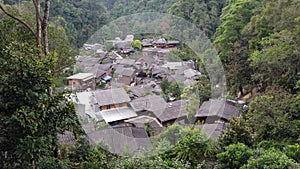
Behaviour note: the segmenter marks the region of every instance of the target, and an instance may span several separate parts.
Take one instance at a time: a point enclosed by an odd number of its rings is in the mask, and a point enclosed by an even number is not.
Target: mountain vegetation
[[[251,169],[262,168],[283,169],[300,169],[300,0],[101,0],[0,0],[0,168],[6,169],[15,168],[42,168],[46,169],[77,168],[176,168],[187,169],[214,168],[219,169],[232,168]],[[103,26],[119,17],[142,12],[160,12],[178,16],[198,26],[213,43],[224,66],[227,86],[227,95],[246,101],[249,107],[240,117],[232,118],[229,125],[216,141],[209,138],[206,133],[192,126],[186,127],[175,125],[169,127],[158,136],[159,140],[154,146],[154,151],[135,156],[130,154],[119,156],[106,151],[98,146],[92,146],[85,140],[76,115],[74,105],[66,99],[64,93],[54,92],[56,79],[61,75],[63,69],[74,64],[76,55],[85,42],[98,30]],[[210,77],[205,73],[193,87],[199,90],[199,99],[201,103],[209,99],[211,94],[210,89],[214,87],[210,83]],[[61,147],[61,156],[57,157],[57,136],[68,130],[76,136],[76,143],[70,147]],[[177,100],[182,94],[177,84],[163,82],[163,91],[167,98],[171,92]],[[203,64],[202,59],[183,45],[177,52],[182,54],[182,58],[194,59]],[[172,134],[177,133],[181,140],[174,140]],[[141,42],[135,41],[135,47],[140,49]],[[251,95],[250,99],[244,99],[246,95]]]

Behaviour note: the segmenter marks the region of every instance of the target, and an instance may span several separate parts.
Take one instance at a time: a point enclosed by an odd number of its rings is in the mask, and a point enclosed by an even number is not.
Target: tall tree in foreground
[[[35,38],[36,42],[36,46],[39,50],[40,54],[41,55],[43,51],[45,55],[49,55],[48,38],[48,29],[47,29],[49,17],[50,5],[50,0],[45,0],[44,4],[43,13],[41,8],[40,1],[38,0],[32,0],[35,10],[35,30],[26,20],[14,13],[10,12],[8,11],[10,10],[6,9],[6,6],[1,3],[0,4],[0,10],[6,15],[12,18],[27,28],[32,34]]]
[[[62,95],[51,94],[48,90],[52,84],[52,76],[50,71],[54,66],[53,59],[48,57],[41,59],[35,44],[35,40],[32,36],[31,32],[5,15],[1,15],[0,18],[0,50],[0,117],[0,168],[34,168],[37,162],[42,158],[47,158],[53,154],[53,149],[56,144],[58,134],[62,133],[66,130],[77,132],[78,127],[78,123],[73,104],[66,101]]]

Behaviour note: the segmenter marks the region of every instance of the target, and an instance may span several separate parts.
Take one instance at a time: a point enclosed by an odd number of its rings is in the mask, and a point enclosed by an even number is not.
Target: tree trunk
[[[33,0],[34,8],[35,6],[36,20],[36,43],[38,50],[39,48],[40,54],[42,50],[41,39],[42,35],[41,34],[41,24],[40,9],[40,5],[39,0]]]
[[[44,15],[42,25],[43,42],[44,44],[44,51],[45,55],[48,55],[49,53],[49,48],[48,33],[47,28],[49,17],[50,4],[50,0],[46,0],[45,3],[44,11]]]

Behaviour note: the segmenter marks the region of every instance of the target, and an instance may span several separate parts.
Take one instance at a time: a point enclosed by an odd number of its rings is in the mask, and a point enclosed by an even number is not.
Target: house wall
[[[127,107],[127,103],[121,103],[117,104],[113,104],[109,105],[100,106],[100,111],[103,110],[113,109],[123,107]]]
[[[204,122],[208,124],[212,124],[216,122],[214,121],[219,121],[220,120],[226,122],[228,122],[228,120],[215,116],[212,116],[208,117],[197,117],[197,122]]]
[[[169,121],[164,122],[161,124],[165,127],[167,127],[175,123],[176,120],[171,120]]]
[[[68,81],[68,85],[73,85],[74,87],[79,86],[80,86],[80,80],[76,79],[69,79]]]

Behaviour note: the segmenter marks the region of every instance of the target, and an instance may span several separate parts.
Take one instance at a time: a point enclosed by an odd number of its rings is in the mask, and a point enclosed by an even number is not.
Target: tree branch
[[[37,36],[33,28],[31,28],[31,26],[24,21],[20,18],[19,18],[16,16],[6,11],[4,7],[3,8],[2,4],[0,4],[0,9],[8,16],[12,18],[20,23],[26,27],[34,36],[35,37]]]

